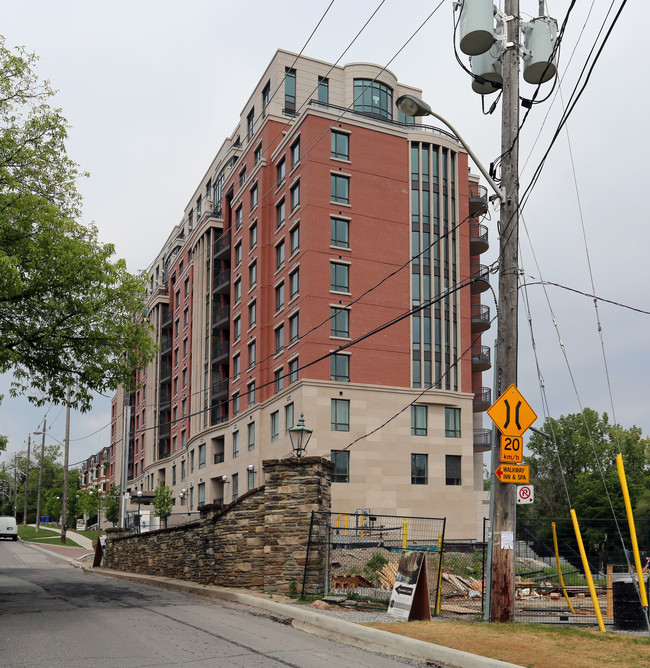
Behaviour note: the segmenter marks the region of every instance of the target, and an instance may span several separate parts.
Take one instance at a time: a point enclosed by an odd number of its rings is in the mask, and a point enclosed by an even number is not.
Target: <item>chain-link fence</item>
[[[307,595],[347,596],[353,594],[359,597],[389,601],[400,559],[404,552],[419,551],[426,553],[429,592],[432,609],[435,603],[439,576],[439,554],[444,541],[445,518],[424,518],[378,515],[370,513],[319,513],[313,512],[304,580],[311,582],[304,590]],[[309,578],[310,554],[321,550],[326,560],[325,578],[323,582],[318,583]]]

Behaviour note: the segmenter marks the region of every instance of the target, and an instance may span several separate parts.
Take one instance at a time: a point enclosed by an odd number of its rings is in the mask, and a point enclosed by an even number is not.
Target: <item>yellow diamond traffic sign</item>
[[[537,418],[536,414],[521,394],[516,386],[513,383],[497,400],[487,411],[488,414],[502,434],[515,437],[521,436],[533,423]]]

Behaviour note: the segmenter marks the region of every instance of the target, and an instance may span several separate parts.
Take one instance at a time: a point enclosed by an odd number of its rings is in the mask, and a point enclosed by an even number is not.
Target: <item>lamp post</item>
[[[138,521],[137,525],[138,527],[137,532],[140,533],[141,531],[141,501],[143,494],[141,490],[136,491],[136,495],[138,503]]]
[[[46,418],[44,418],[43,425],[43,430],[40,432],[34,432],[34,435],[42,435],[41,453],[40,462],[39,478],[37,503],[36,522],[36,526],[35,530],[38,534],[40,527],[40,516],[41,506],[42,488],[42,484],[44,461],[44,453],[46,429]]]
[[[301,416],[297,425],[288,429],[294,457],[299,458],[306,452],[307,446],[312,434],[313,430],[305,427],[304,415],[301,411]]]

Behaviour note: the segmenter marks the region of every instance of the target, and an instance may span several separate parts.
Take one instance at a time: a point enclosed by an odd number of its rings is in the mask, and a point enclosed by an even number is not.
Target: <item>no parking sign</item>
[[[517,498],[516,500],[517,504],[529,504],[534,502],[534,490],[533,485],[526,484],[528,485],[517,485]]]

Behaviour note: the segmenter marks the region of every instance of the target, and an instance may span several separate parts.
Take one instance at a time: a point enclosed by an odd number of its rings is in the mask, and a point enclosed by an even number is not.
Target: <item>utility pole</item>
[[[121,505],[120,528],[126,527],[126,498],[127,488],[128,466],[128,442],[130,430],[131,410],[131,405],[126,403],[128,396],[125,391],[125,402],[123,414],[122,457],[122,463],[121,482],[120,486],[121,492]]]
[[[502,60],[503,88],[502,92],[501,185],[505,193],[500,212],[500,250],[497,349],[498,353],[495,374],[498,397],[511,385],[517,383],[518,311],[518,228],[519,182],[518,169],[520,25],[519,12],[519,0],[505,0],[506,37]],[[514,544],[516,497],[516,485],[509,483],[501,483],[494,474],[500,463],[500,449],[498,443],[492,454],[492,490],[494,505],[491,530],[492,538],[490,622],[514,621]]]
[[[24,505],[23,526],[27,526],[28,495],[29,472],[30,466],[30,460],[31,438],[31,433],[28,437],[27,465],[26,472],[24,492]]]
[[[38,492],[37,502],[36,525],[36,533],[39,533],[40,523],[41,502],[42,494],[42,485],[44,461],[44,453],[46,429],[46,417],[44,417],[42,433],[42,440],[39,475]]]
[[[64,445],[64,469],[62,509],[61,520],[62,524],[61,537],[61,544],[65,545],[67,528],[67,507],[68,485],[68,471],[69,449],[70,427],[70,397],[71,391],[70,386],[68,386],[66,398],[66,419]]]

